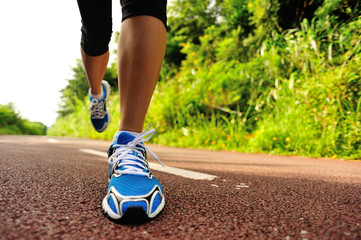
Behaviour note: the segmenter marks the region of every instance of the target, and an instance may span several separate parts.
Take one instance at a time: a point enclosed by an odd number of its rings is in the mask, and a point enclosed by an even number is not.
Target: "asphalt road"
[[[138,223],[120,223],[111,221],[102,213],[101,202],[106,193],[107,183],[107,158],[84,152],[78,149],[91,149],[101,153],[107,150],[109,142],[92,140],[27,136],[0,136],[0,239],[240,239],[244,238],[255,239],[361,239],[361,162],[326,159],[313,159],[301,157],[280,157],[264,155],[171,148],[146,144],[162,161],[166,166],[181,168],[218,176],[212,180],[196,180],[156,170],[155,174],[162,184],[165,192],[166,204],[163,212],[154,220]]]

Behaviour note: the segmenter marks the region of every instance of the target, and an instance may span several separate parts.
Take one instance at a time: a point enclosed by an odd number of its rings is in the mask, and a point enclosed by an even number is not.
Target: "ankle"
[[[100,91],[98,92],[100,93],[94,93],[94,92],[90,87],[89,92],[89,94],[91,98],[95,98],[99,100],[100,100],[102,99],[104,94],[103,89],[102,87]]]
[[[121,129],[117,132],[126,132],[136,137],[138,135],[142,132],[138,131],[135,131],[129,130]]]

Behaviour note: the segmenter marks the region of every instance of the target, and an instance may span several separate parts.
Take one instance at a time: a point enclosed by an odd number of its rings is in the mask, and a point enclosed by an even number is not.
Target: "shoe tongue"
[[[134,140],[135,138],[136,137],[127,132],[122,131],[118,131],[114,136],[113,140],[113,144],[118,144],[125,145]],[[136,151],[132,151],[132,153],[128,153],[132,155],[138,156],[138,154]],[[129,165],[131,166],[142,169],[145,173],[145,170],[136,165]],[[124,166],[120,167],[122,168],[116,168],[119,169],[124,170]],[[143,162],[142,164],[144,165]],[[139,146],[138,144],[137,146]]]
[[[134,136],[127,132],[117,132],[119,133],[115,135],[113,139],[113,143],[117,144],[121,144],[124,145],[128,143],[129,142],[134,140],[135,136]]]

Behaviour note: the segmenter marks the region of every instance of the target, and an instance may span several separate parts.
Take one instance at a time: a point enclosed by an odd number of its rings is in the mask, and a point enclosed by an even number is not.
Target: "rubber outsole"
[[[159,214],[164,208],[165,202],[165,198],[163,197],[161,202],[157,208],[153,213],[146,213],[143,208],[137,206],[135,207],[128,207],[124,214],[120,215],[113,212],[110,207],[108,203],[108,195],[103,199],[102,203],[102,207],[105,214],[110,218],[117,221],[118,220],[126,219],[130,220],[146,218],[147,220],[154,218],[159,215]],[[151,206],[148,207],[151,208]],[[143,216],[143,217],[140,216],[144,215]]]

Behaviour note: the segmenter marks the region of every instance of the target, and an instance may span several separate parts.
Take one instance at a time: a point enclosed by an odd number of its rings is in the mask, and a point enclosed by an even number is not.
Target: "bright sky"
[[[76,0],[53,1],[45,0],[0,0],[0,104],[14,103],[21,116],[32,121],[38,121],[50,126],[55,122],[61,94],[60,90],[67,85],[67,79],[71,78],[71,66],[75,65],[76,59],[80,57],[80,36],[81,20]],[[121,9],[118,0],[113,0],[113,32],[119,31],[121,19]],[[113,38],[110,44],[111,50],[116,47]]]

